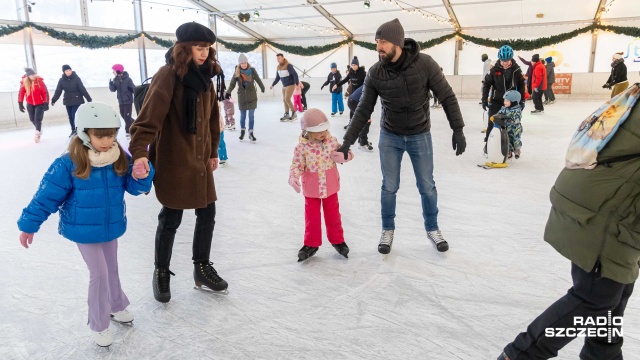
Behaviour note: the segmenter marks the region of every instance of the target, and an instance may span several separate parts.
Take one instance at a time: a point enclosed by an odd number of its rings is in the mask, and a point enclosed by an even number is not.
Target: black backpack
[[[135,87],[134,92],[134,100],[133,100],[136,111],[136,113],[139,113],[141,109],[144,102],[145,97],[148,91],[150,84],[148,81],[152,79],[152,77],[150,77],[143,81],[144,82],[140,85]]]

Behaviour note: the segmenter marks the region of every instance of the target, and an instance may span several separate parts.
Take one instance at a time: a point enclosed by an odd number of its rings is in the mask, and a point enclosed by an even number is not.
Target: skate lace
[[[431,231],[427,232],[429,237],[431,241],[433,241],[436,245],[442,242],[445,242],[445,240],[440,230],[435,230],[437,231]]]
[[[158,271],[157,280],[158,278],[158,283],[157,285],[160,292],[168,292],[170,288],[169,286],[170,282],[170,275],[175,276],[175,274],[169,270],[167,269],[161,269],[156,271]]]
[[[388,245],[390,246],[393,241],[394,237],[394,232],[391,230],[383,230],[380,242],[380,244]]]
[[[202,268],[203,270],[203,274],[206,278],[214,283],[219,283],[222,279],[217,273],[217,271],[212,267],[213,263],[209,261],[207,265],[206,263]]]

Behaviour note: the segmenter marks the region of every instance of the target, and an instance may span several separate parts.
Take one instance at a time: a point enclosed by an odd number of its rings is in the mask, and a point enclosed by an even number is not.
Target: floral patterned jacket
[[[302,177],[302,192],[305,197],[318,198],[326,198],[338,192],[340,188],[339,175],[335,161],[330,156],[340,145],[335,137],[329,134],[322,142],[307,139],[303,137],[299,137],[299,144],[295,147],[293,160],[290,169],[290,177],[297,179]]]

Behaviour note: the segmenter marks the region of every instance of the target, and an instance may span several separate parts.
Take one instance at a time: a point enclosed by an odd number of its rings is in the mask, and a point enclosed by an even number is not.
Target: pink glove
[[[146,177],[148,173],[146,169],[145,168],[145,164],[141,162],[138,163],[134,165],[132,170],[134,175],[134,178],[139,179],[147,178]]]
[[[301,189],[301,185],[298,179],[291,177],[288,182],[291,187],[298,193],[300,193]]]
[[[333,160],[337,163],[344,163],[350,161],[354,158],[354,156],[351,150],[349,150],[348,154],[348,158],[346,161],[344,158],[344,154],[341,152],[334,151],[331,155],[332,160]]]
[[[29,248],[28,244],[32,244],[33,239],[34,235],[33,233],[29,233],[21,232],[19,238],[21,243],[23,247],[28,248]]]

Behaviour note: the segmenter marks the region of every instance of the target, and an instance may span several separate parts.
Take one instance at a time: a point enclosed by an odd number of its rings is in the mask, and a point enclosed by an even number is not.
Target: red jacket
[[[545,66],[543,65],[541,61],[535,63],[532,75],[532,89],[536,89],[547,90],[547,75]]]
[[[25,76],[24,75],[20,83],[20,88],[18,96],[18,102],[21,103],[25,100],[26,96],[26,102],[34,106],[40,105],[49,102],[49,96],[47,88],[44,83],[42,78],[38,76],[34,82],[32,90],[28,96],[26,93],[26,89],[23,84]]]

